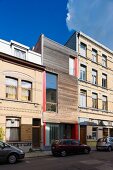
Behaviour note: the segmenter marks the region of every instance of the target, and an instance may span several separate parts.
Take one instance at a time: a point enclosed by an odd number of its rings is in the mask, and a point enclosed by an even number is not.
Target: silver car
[[[99,138],[97,141],[96,148],[98,150],[108,150],[110,152],[112,149],[113,151],[113,137],[107,137],[103,138]]]
[[[10,163],[10,164],[14,164],[18,159],[23,159],[25,155],[25,153],[23,152],[24,151],[16,147],[10,145],[1,141],[0,142],[0,161],[6,161]]]

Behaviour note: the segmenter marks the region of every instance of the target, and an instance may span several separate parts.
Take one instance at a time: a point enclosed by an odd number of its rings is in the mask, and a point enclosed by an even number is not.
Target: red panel
[[[78,58],[75,58],[75,75],[78,79]]]
[[[43,112],[47,111],[46,110],[46,72],[44,70],[43,77]]]
[[[46,141],[46,123],[44,121],[43,126],[43,145],[45,145]]]

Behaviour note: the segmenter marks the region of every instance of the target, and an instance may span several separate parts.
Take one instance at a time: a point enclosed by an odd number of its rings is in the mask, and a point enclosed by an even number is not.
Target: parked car
[[[99,138],[97,141],[96,148],[98,150],[108,150],[110,152],[112,149],[113,151],[113,137],[107,137],[103,138]]]
[[[25,153],[23,152],[24,151],[16,147],[10,145],[4,142],[0,141],[0,161],[6,161],[10,163],[10,164],[14,164],[17,160],[22,159],[25,157]]]
[[[53,156],[61,155],[63,157],[69,154],[84,153],[88,154],[91,150],[90,146],[88,146],[84,144],[80,144],[80,141],[72,139],[63,139],[59,140],[55,140],[53,143],[52,142],[51,149]]]

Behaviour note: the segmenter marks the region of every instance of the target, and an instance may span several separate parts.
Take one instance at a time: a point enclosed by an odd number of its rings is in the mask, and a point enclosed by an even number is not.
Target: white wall
[[[14,55],[14,48],[17,48],[21,50],[26,52],[26,60],[30,62],[34,62],[33,63],[41,65],[41,54],[35,52],[30,50],[29,47],[26,46],[17,42],[10,40],[12,41],[8,42],[4,40],[0,39],[0,52],[3,52],[1,53],[12,55],[13,57],[17,57],[15,56]]]

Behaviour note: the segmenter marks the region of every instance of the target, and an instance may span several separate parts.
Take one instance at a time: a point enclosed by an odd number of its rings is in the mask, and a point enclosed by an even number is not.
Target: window
[[[18,118],[11,117],[7,117],[6,120],[6,140],[9,141],[19,141],[20,135],[20,119]]]
[[[87,49],[85,44],[81,42],[80,45],[80,55],[84,57],[86,57],[86,49]]]
[[[46,73],[46,110],[49,111],[57,112],[57,75],[49,73]]]
[[[92,83],[96,85],[97,83],[97,71],[92,69]]]
[[[15,79],[10,77],[6,77],[6,98],[13,99],[17,99],[17,87],[18,81]]]
[[[97,62],[97,51],[94,49],[92,49],[92,60],[93,62]]]
[[[51,124],[47,123],[46,126],[46,143],[47,147],[49,145],[51,145],[52,141],[56,140],[54,139],[59,139],[59,124]]]
[[[80,80],[86,81],[86,66],[81,64],[80,67]]]
[[[18,49],[14,48],[14,55],[19,58],[22,59],[26,59],[26,52]]]
[[[96,108],[97,110],[98,106],[98,97],[96,93],[92,93],[92,108]]]
[[[74,58],[71,58],[70,56],[69,61],[69,74],[71,75],[75,75],[75,62]]]
[[[32,85],[32,83],[31,82],[23,81],[22,79],[21,84],[21,88],[22,92],[21,90],[22,97],[21,95],[23,101],[31,101]]]
[[[107,56],[103,54],[102,55],[102,66],[107,67]]]
[[[92,127],[92,138],[96,140],[97,138],[97,128],[96,127]]]
[[[80,90],[80,107],[86,107],[87,104],[86,99],[86,91],[84,90]]]
[[[102,74],[102,87],[107,88],[107,75],[106,74]]]
[[[102,110],[107,110],[107,97],[106,96],[102,96]]]

